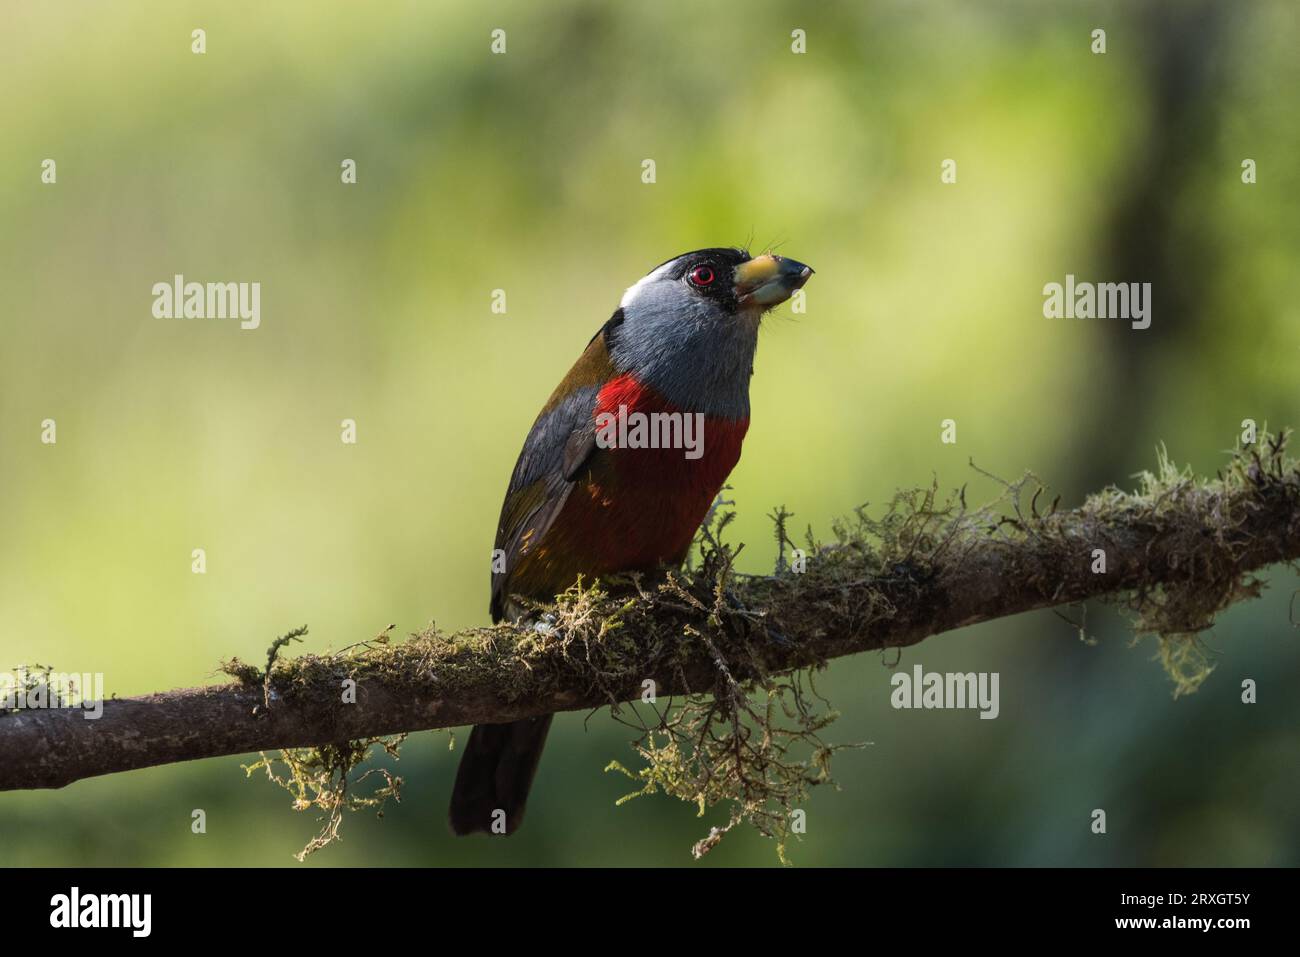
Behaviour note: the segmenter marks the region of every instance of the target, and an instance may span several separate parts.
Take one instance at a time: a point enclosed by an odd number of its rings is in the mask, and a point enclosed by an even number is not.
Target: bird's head
[[[682,254],[662,264],[626,290],[617,313],[618,327],[611,337],[610,354],[620,369],[633,371],[660,389],[670,399],[686,408],[725,409],[729,415],[748,408],[747,392],[761,315],[789,298],[811,277],[813,269],[795,260],[768,253],[755,256],[740,248],[708,248]]]
[[[739,248],[709,248],[682,254],[660,265],[626,291],[621,304],[624,310],[658,311],[671,308],[681,314],[711,313],[721,319],[732,316],[755,319],[763,312],[783,302],[806,283],[814,271],[802,263],[770,253],[751,257],[747,251]]]

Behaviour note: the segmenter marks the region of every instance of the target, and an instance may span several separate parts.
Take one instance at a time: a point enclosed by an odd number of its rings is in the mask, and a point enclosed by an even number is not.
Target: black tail
[[[553,715],[502,724],[477,725],[473,727],[460,763],[451,799],[450,818],[451,828],[458,836],[476,832],[501,833],[499,811],[504,812],[504,834],[513,833],[521,824],[530,787],[536,771]]]

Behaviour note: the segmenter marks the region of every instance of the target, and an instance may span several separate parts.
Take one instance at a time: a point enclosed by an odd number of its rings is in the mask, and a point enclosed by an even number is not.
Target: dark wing
[[[600,388],[615,374],[608,352],[607,341],[622,320],[621,309],[593,338],[585,351],[553,394],[530,430],[518,459],[503,503],[494,548],[504,552],[504,570],[497,571],[498,562],[493,563],[490,609],[494,622],[505,618],[511,573],[523,550],[541,541],[562,509],[576,480],[596,450],[594,413]]]

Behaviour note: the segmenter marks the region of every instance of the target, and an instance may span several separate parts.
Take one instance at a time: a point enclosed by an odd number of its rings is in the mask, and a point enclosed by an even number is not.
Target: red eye
[[[697,286],[707,286],[712,284],[715,280],[715,272],[708,266],[702,265],[694,268],[690,274],[690,281]]]

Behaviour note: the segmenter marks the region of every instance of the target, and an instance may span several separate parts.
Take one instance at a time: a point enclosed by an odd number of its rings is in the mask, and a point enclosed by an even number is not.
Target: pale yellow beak
[[[770,308],[788,299],[795,291],[803,286],[814,272],[811,267],[797,261],[769,253],[755,257],[736,267],[734,274],[734,290],[740,306],[755,306]]]

